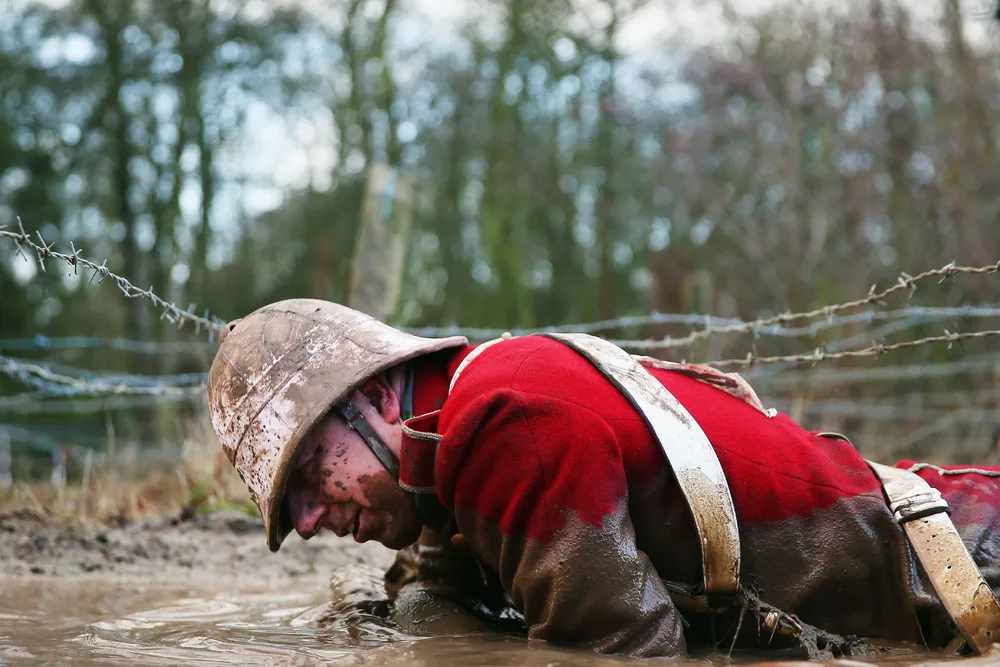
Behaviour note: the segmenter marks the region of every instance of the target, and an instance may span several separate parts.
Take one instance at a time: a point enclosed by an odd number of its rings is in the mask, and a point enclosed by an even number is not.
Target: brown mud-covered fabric
[[[607,517],[601,527],[594,527],[570,515],[565,525],[545,542],[518,535],[506,535],[479,514],[460,508],[457,517],[465,535],[477,552],[486,556],[486,564],[499,573],[502,583],[529,623],[529,637],[591,649],[603,653],[617,653],[643,657],[684,654],[686,650],[682,621],[659,575],[647,556],[635,547],[634,534],[627,511],[624,505]]]
[[[523,337],[491,346],[466,368],[448,398],[430,402],[441,410],[408,421],[408,425],[435,438],[403,438],[401,480],[412,488],[429,489],[454,516],[458,530],[486,568],[495,572],[514,604],[523,612],[531,637],[603,651],[646,656],[680,656],[691,646],[712,644],[729,647],[738,621],[739,604],[727,613],[700,614],[668,590],[696,588],[701,583],[700,550],[691,516],[662,452],[644,422],[624,397],[585,359],[561,343],[540,337]],[[742,558],[741,584],[766,603],[826,632],[943,647],[955,634],[887,506],[881,484],[849,441],[808,431],[781,413],[773,416],[748,402],[683,373],[651,367],[650,372],[684,405],[708,436],[727,476],[740,526]],[[973,514],[955,511],[956,524],[979,522],[984,528],[958,527],[979,564],[988,572],[997,566],[996,524],[992,518],[999,503]],[[739,645],[770,646],[774,640],[760,629],[760,619],[744,619]],[[971,498],[953,489],[942,491],[954,508]],[[449,376],[467,350],[461,351],[441,369]]]
[[[949,504],[953,522],[988,584],[996,594],[1000,594],[1000,466],[963,466],[959,465],[935,466],[902,459],[896,467],[912,470],[932,486],[940,491]]]
[[[842,634],[944,644],[952,637],[948,620],[909,547],[879,491],[837,500],[828,507],[815,509],[811,514],[755,524],[741,523],[742,584],[752,589],[764,601],[830,631]],[[657,564],[662,576],[669,581],[695,582],[700,573],[698,551],[678,548],[678,544],[696,544],[694,528],[680,494],[667,471],[662,471],[653,482],[635,488],[630,505],[641,546]],[[703,639],[710,643],[721,640],[728,621],[717,618]]]
[[[394,602],[397,618],[409,619],[409,627],[427,634],[442,634],[446,627],[449,633],[490,630],[494,632],[521,633],[526,632],[523,616],[510,599],[495,572],[485,567],[464,540],[451,541],[446,534],[428,544],[415,544],[398,552],[394,563],[385,574],[385,590],[390,600]],[[437,617],[433,625],[428,621],[428,617]]]

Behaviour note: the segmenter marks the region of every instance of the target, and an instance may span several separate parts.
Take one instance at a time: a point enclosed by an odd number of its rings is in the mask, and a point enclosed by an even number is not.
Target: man
[[[1000,610],[994,592],[1000,585],[1000,467],[949,470],[904,462],[894,469],[866,462],[842,435],[808,432],[784,415],[765,408],[743,379],[706,368],[635,359],[604,341],[581,335],[508,337],[473,348],[461,336],[436,340],[411,336],[338,304],[298,298],[269,305],[227,326],[209,376],[208,395],[213,428],[265,519],[268,545],[274,552],[293,528],[306,540],[323,529],[400,549],[414,544],[426,526],[473,555],[486,597],[500,586],[523,616],[529,636],[607,653],[679,657],[692,645],[766,644],[782,633],[823,646],[836,633],[984,652],[1000,629]],[[504,607],[494,595],[491,610]]]

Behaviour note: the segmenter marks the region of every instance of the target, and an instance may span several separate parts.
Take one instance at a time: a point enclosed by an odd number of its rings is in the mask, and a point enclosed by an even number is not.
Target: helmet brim
[[[424,338],[394,329],[373,318],[334,303],[308,299],[298,299],[271,304],[240,320],[221,344],[209,376],[209,406],[213,425],[227,454],[244,481],[265,522],[268,548],[275,553],[292,529],[291,519],[282,502],[289,475],[304,438],[334,405],[365,380],[406,361],[441,350],[467,345],[467,340],[460,336],[438,339]]]

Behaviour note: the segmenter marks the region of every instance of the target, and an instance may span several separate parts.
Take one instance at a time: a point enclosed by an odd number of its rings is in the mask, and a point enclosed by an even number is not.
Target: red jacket
[[[700,555],[692,519],[661,450],[638,413],[588,361],[567,346],[544,337],[522,337],[491,346],[465,369],[449,396],[446,383],[470,348],[425,358],[416,373],[415,417],[406,426],[426,435],[403,438],[401,483],[436,497],[453,515],[458,528],[482,562],[493,569],[530,626],[530,636],[612,653],[671,657],[685,652],[684,622],[663,581],[693,586],[701,582]],[[848,441],[807,431],[781,413],[772,418],[721,390],[680,373],[651,369],[653,374],[692,414],[713,444],[729,482],[739,522],[742,556],[741,582],[757,591],[761,599],[826,631],[886,639],[944,641],[950,638],[949,622],[909,550],[904,535],[889,513],[879,481]],[[929,467],[920,473],[953,504],[955,522],[994,590],[1000,583],[1000,478],[974,473],[944,476]],[[722,641],[726,626],[692,623],[688,640]]]

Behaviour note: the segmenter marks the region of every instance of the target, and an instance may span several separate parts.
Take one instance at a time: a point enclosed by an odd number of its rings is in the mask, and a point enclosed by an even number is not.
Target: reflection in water
[[[503,665],[598,667],[651,663],[598,656],[586,652],[565,650],[517,638],[472,636],[419,639],[367,622],[316,624],[326,610],[327,584],[319,579],[297,581],[292,590],[225,590],[220,582],[147,585],[137,581],[52,579],[0,582],[0,663],[70,661],[74,664],[217,665],[250,664],[305,664],[318,663],[384,665],[454,665],[460,667]],[[668,664],[673,665],[729,665],[723,653]],[[921,659],[912,653],[880,659],[882,664],[913,664]],[[750,662],[755,656],[734,656],[733,662]],[[966,667],[989,663],[976,660],[958,663]],[[839,665],[861,665],[866,663],[842,661]]]

